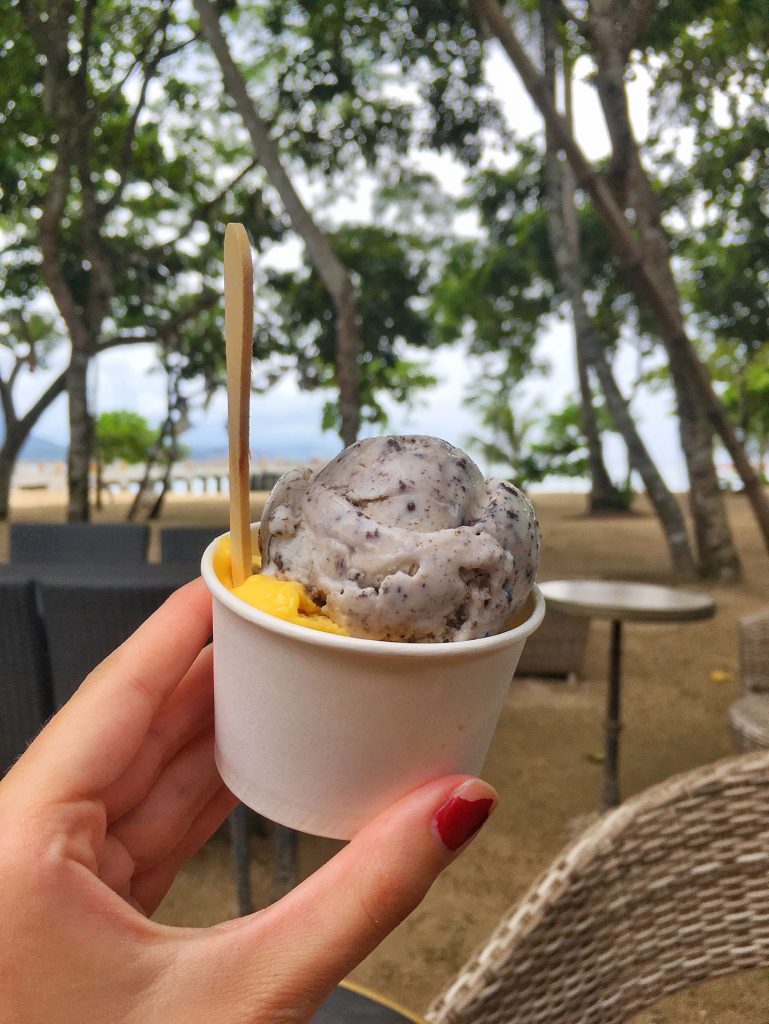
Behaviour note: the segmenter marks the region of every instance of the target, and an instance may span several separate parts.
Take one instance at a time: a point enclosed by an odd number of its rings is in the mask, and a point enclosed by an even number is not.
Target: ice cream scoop
[[[260,538],[262,573],[302,583],[315,603],[352,636],[393,641],[443,642],[491,636],[504,630],[529,593],[538,567],[540,532],[533,507],[521,491],[506,481],[486,480],[468,455],[442,440],[426,435],[372,437],[352,444],[319,471],[294,470],[284,475],[273,489],[262,515]]]

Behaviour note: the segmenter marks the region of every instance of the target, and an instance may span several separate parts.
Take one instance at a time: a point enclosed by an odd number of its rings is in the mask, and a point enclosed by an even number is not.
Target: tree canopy
[[[618,0],[577,4],[535,0],[501,6],[494,0],[395,3],[256,0],[99,0],[15,0],[0,11],[0,52],[6,89],[0,97],[0,396],[7,429],[0,457],[0,499],[20,445],[38,417],[66,388],[70,403],[72,514],[84,514],[82,485],[92,444],[86,385],[88,363],[113,345],[153,341],[181,389],[201,380],[208,394],[222,382],[221,240],[227,220],[244,222],[258,256],[254,386],[267,387],[290,369],[304,386],[328,393],[323,423],[348,433],[357,421],[384,426],[388,397],[407,402],[435,380],[436,347],[460,343],[473,355],[500,358],[508,367],[504,388],[538,369],[537,340],[560,318],[590,329],[589,359],[580,356],[580,399],[593,477],[600,468],[601,391],[614,423],[641,459],[627,400],[611,374],[618,347],[635,344],[640,357],[664,362],[675,392],[690,476],[701,561],[717,574],[737,571],[709,446],[716,422],[741,474],[741,439],[755,464],[765,459],[766,427],[762,416],[769,314],[766,20],[759,1],[711,0],[637,4],[622,14]],[[507,121],[487,77],[489,41],[496,35],[544,116],[548,128],[528,138]],[[608,124],[612,152],[605,161],[586,161],[572,134],[571,80],[577,72],[594,86]],[[66,347],[67,366],[28,410],[17,409],[16,388]],[[629,111],[627,85],[633,75],[648,83],[649,137],[639,138]],[[565,279],[558,224],[576,239],[580,281]],[[463,180],[450,196],[432,173],[435,155],[451,160]],[[552,429],[576,451],[575,424],[555,409]],[[288,265],[279,255],[301,236],[306,255]],[[340,326],[347,315],[351,346],[340,347]],[[761,496],[749,485],[758,515]]]

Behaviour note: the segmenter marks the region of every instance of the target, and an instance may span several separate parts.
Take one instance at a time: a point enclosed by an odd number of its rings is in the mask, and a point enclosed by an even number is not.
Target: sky
[[[292,378],[284,378],[267,393],[253,396],[251,406],[251,453],[254,460],[271,455],[289,455],[293,457],[333,456],[341,447],[337,434],[318,429],[325,394],[301,392]],[[439,378],[439,385],[425,392],[410,410],[390,402],[388,433],[427,433],[440,436],[460,446],[479,429],[473,413],[463,404],[465,382],[473,376],[473,364],[462,351],[443,349],[428,355],[414,351],[415,359],[429,359],[429,371]],[[110,350],[94,362],[90,383],[94,412],[131,407],[156,424],[165,413],[165,388],[163,374],[157,370],[152,345]],[[537,351],[552,367],[548,378],[534,378],[524,386],[522,402],[540,409],[555,410],[577,391],[573,340],[568,325],[558,323],[541,335]],[[641,394],[634,404],[640,430],[670,487],[685,487],[685,467],[678,438],[671,396],[665,392],[655,395]],[[540,128],[540,118],[503,53],[492,49],[487,64],[487,79],[517,135],[536,133]],[[598,102],[591,87],[578,77],[574,95],[576,136],[591,159],[608,153],[608,138]],[[226,396],[218,394],[184,440],[195,449],[222,450],[226,447]],[[34,431],[37,436],[64,444],[68,434],[66,400],[62,397],[47,412]],[[437,175],[446,191],[456,194],[461,189],[462,169],[450,159],[425,153],[423,166]],[[630,101],[636,132],[641,140],[646,135],[646,83],[642,77],[629,83]],[[368,219],[368,195],[364,186],[359,195],[337,205],[335,218]],[[622,445],[617,437],[609,435],[605,443],[607,464],[617,479],[623,479],[627,468]],[[631,381],[634,362],[632,347],[620,348],[616,371],[621,384]],[[38,375],[19,381],[19,398],[22,408],[39,393],[42,378]],[[295,257],[295,244],[272,258],[290,263]],[[51,362],[51,375],[63,368],[65,352]]]

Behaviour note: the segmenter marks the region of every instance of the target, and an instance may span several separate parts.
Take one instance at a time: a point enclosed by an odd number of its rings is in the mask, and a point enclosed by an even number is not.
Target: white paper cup
[[[242,802],[269,819],[298,830],[325,837],[347,840],[387,805],[426,782],[449,773],[479,774],[526,638],[541,624],[545,602],[535,586],[515,627],[493,637],[449,643],[401,643],[340,636],[289,623],[251,607],[233,595],[214,574],[212,559],[218,539],[204,551],[201,573],[213,596],[216,762],[224,782]]]

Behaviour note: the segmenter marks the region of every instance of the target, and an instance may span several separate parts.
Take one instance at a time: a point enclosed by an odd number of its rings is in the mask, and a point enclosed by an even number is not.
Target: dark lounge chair
[[[132,524],[55,523],[12,523],[10,529],[10,563],[45,563],[49,564],[70,562],[108,567],[134,566],[146,563],[149,532],[147,525]]]
[[[34,585],[31,580],[0,580],[0,774],[4,773],[23,752],[42,726],[52,710],[49,661],[45,635],[36,604]]]
[[[89,672],[117,647],[151,615],[176,588],[176,583],[162,580],[147,581],[122,579],[89,579],[84,575],[82,581],[42,580],[39,589],[50,653],[55,707],[59,707],[67,700]]]
[[[226,531],[226,527],[201,527],[166,527],[160,529],[160,558],[162,564],[184,566],[194,568],[196,575],[204,551],[212,541]]]

